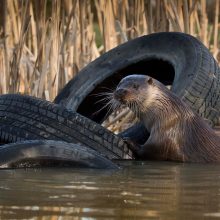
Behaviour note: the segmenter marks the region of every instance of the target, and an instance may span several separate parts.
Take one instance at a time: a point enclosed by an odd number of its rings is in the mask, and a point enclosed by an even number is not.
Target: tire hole
[[[109,92],[109,90],[113,91],[116,87],[122,78],[128,75],[135,74],[142,74],[151,76],[164,84],[168,86],[171,85],[174,79],[175,72],[173,66],[169,62],[159,59],[149,59],[147,60],[142,60],[136,63],[129,65],[124,68],[119,70],[104,80],[98,85],[94,89],[83,101],[78,108],[77,112],[89,118],[98,123],[102,123],[107,116],[108,108],[102,108],[107,102],[98,102],[104,97],[97,96],[95,95],[105,92]],[[103,109],[100,111],[98,110]]]

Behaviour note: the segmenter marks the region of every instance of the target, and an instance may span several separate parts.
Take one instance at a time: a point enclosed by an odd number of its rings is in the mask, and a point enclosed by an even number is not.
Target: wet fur
[[[126,77],[120,82],[113,95],[115,102],[126,105],[143,121],[145,126],[150,133],[150,136],[144,145],[139,146],[132,143],[130,146],[138,158],[145,159],[168,160],[187,162],[220,162],[220,138],[203,119],[193,112],[185,103],[162,84],[156,80],[144,75],[132,75]],[[126,90],[123,95],[117,94],[124,90]]]

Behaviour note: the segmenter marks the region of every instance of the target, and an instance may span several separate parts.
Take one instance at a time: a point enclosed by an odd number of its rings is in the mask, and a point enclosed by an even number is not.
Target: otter
[[[220,162],[220,138],[208,124],[200,116],[195,113],[177,96],[173,93],[164,85],[151,77],[144,75],[131,75],[122,79],[113,93],[113,100],[116,104],[128,106],[136,115],[150,133],[149,137],[143,145],[139,145],[129,140],[124,140],[128,142],[130,148],[138,159],[162,160],[166,160],[184,162]]]

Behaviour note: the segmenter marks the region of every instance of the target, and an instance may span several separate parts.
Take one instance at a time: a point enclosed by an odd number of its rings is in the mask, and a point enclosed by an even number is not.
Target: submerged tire
[[[84,117],[77,113],[50,102],[29,96],[7,94],[9,95],[0,95],[0,138],[2,142],[8,143],[26,140],[35,140],[39,139],[54,140],[59,140],[71,143],[82,143],[82,144],[90,147],[109,159],[129,159],[133,158],[132,153],[122,139],[93,121]]]
[[[107,113],[107,108],[104,108],[102,111],[98,112],[105,104],[104,102],[96,102],[101,98],[94,95],[103,92],[103,87],[113,89],[124,76],[131,74],[144,74],[152,76],[166,85],[172,85],[171,90],[187,103],[191,108],[201,116],[207,119],[211,123],[216,124],[218,120],[220,105],[220,84],[219,86],[220,74],[218,64],[205,46],[200,41],[193,37],[183,33],[165,32],[152,34],[134,39],[123,44],[109,51],[101,56],[81,70],[78,75],[67,84],[54,100],[54,102],[76,111],[85,116],[99,123],[102,122]]]
[[[86,146],[83,145],[51,140],[35,140],[31,141],[26,141],[13,143],[4,145],[0,147],[0,168],[8,168],[47,167],[83,167],[107,169],[116,169],[119,167],[110,160],[102,156],[95,151]]]

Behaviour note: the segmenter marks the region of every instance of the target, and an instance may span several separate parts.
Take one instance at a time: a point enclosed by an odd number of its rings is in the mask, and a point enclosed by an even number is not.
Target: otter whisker
[[[136,99],[134,103],[135,107],[135,111],[137,112],[136,117],[140,118],[141,114],[141,111],[139,107],[138,108],[139,104]]]
[[[106,119],[110,113],[111,112],[113,111],[113,105],[110,105],[105,115],[104,120],[106,120]]]
[[[137,108],[140,110],[138,111],[144,112],[146,108],[142,100],[143,99],[138,99],[136,100],[137,106]]]
[[[129,108],[129,109],[133,111],[133,107],[131,102],[127,103],[127,105]]]
[[[113,111],[117,111],[121,106],[121,102],[120,104],[118,101],[113,100],[113,106],[112,104],[113,108]]]
[[[95,104],[102,102],[108,101],[112,99],[112,97],[107,97],[100,99],[95,102]]]
[[[132,107],[135,114],[135,116],[138,112],[136,107],[135,100],[132,102]]]
[[[113,99],[112,98],[109,102],[109,105],[106,113],[104,117],[104,122],[110,114],[112,112],[118,111],[117,110],[121,105],[121,104]]]
[[[93,96],[98,97],[103,96],[113,96],[113,93],[111,92],[100,92],[102,93],[92,94],[90,95]]]
[[[102,86],[103,87],[99,87],[101,88],[111,92],[114,92],[114,89]]]
[[[111,100],[105,104],[102,108],[92,114],[95,115],[99,113],[99,112],[106,108],[110,105],[111,105]]]
[[[141,113],[138,102],[137,101],[136,99],[134,102],[134,103],[136,115],[137,118],[140,118]]]

